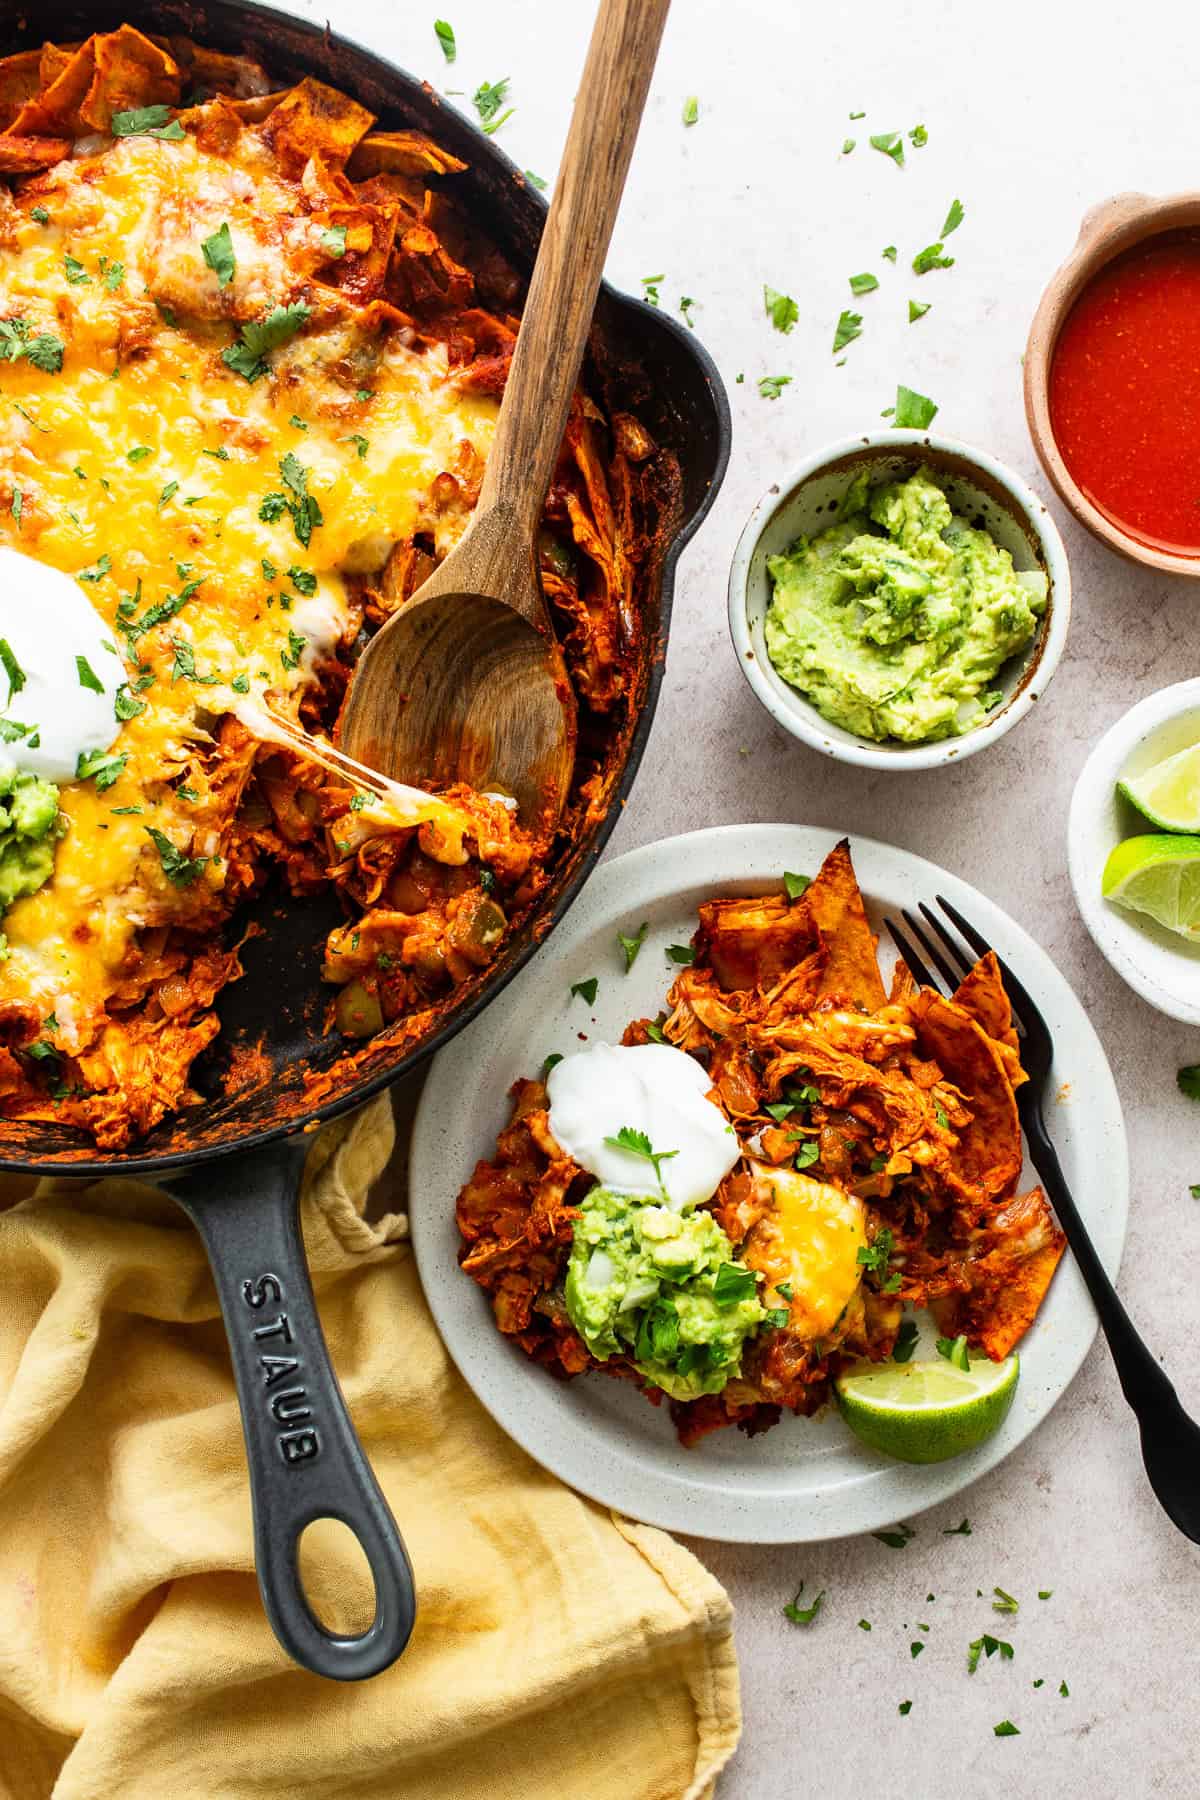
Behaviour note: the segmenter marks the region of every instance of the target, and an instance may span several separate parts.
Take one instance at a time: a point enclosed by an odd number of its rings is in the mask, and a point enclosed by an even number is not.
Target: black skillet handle
[[[360,1680],[389,1668],[406,1647],[416,1617],[413,1575],[401,1536],[352,1426],[321,1332],[299,1228],[298,1205],[306,1142],[292,1139],[225,1160],[165,1185],[198,1227],[210,1261],[230,1343],[249,1464],[258,1580],[267,1617],[282,1646],[297,1663],[316,1674],[338,1680]],[[335,1636],[316,1619],[303,1592],[298,1559],[299,1536],[312,1521],[327,1517],[339,1520],[354,1532],[371,1567],[376,1593],[376,1616],[367,1631],[356,1637]]]

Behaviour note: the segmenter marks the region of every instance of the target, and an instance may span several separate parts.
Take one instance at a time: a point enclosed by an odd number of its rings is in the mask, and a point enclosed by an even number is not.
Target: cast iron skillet
[[[9,1121],[0,1127],[0,1168],[39,1174],[156,1174],[193,1219],[206,1246],[228,1332],[249,1461],[257,1566],[265,1611],[283,1647],[304,1668],[335,1679],[363,1679],[391,1665],[407,1643],[416,1613],[411,1570],[398,1530],[356,1437],[324,1345],[300,1237],[297,1206],[307,1131],[353,1108],[431,1056],[510,981],[571,904],[619,817],[645,745],[661,681],[676,561],[711,504],[729,461],[730,424],[727,400],[715,367],[691,334],[662,313],[603,287],[596,318],[618,370],[617,395],[681,461],[683,501],[666,525],[651,612],[651,647],[638,674],[638,706],[606,808],[565,857],[547,894],[499,959],[418,1044],[377,1046],[353,1056],[323,1029],[330,990],[320,982],[320,946],[341,915],[331,894],[303,903],[269,894],[238,916],[258,917],[267,931],[244,947],[245,977],[220,995],[221,1036],[193,1073],[206,1104],[164,1122],[130,1152],[101,1155],[78,1134],[49,1124]],[[415,125],[469,164],[451,190],[520,269],[529,271],[546,208],[505,154],[430,90],[370,52],[324,30],[244,0],[43,0],[30,16],[0,25],[0,53],[114,28],[131,15],[142,31],[183,33],[215,48],[257,56],[281,87],[309,73],[336,85],[377,112],[385,129]],[[307,1524],[322,1516],[342,1520],[358,1537],[375,1577],[376,1615],[369,1629],[357,1638],[334,1635],[313,1616],[298,1570],[298,1541]]]

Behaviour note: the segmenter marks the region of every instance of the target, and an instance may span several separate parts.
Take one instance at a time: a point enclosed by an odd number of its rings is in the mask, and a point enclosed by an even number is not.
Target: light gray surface
[[[1016,0],[988,13],[929,0],[872,0],[825,11],[778,0],[676,0],[609,270],[624,285],[661,271],[664,302],[695,296],[695,323],[729,381],[736,423],[733,462],[717,507],[682,566],[665,690],[643,769],[612,851],[715,822],[790,819],[889,838],[964,875],[1039,936],[1092,1014],[1128,1108],[1134,1205],[1121,1290],[1196,1410],[1200,1376],[1192,1346],[1200,1215],[1187,1184],[1200,1178],[1200,1115],[1175,1093],[1176,1065],[1200,1058],[1200,1034],[1161,1018],[1128,992],[1085,937],[1068,888],[1064,838],[1069,791],[1092,741],[1136,697],[1193,674],[1199,586],[1126,567],[1086,538],[1056,505],[1075,573],[1075,613],[1065,661],[1039,712],[986,755],[943,773],[873,777],[830,766],[771,726],[733,666],[724,621],[724,583],[736,534],[760,491],[808,447],[876,422],[899,379],[940,401],[939,428],[990,449],[1046,493],[1022,420],[1019,355],[1037,296],[1089,205],[1122,188],[1164,193],[1198,183],[1194,84],[1200,33],[1192,7]],[[1197,1789],[1194,1654],[1198,1554],[1163,1519],[1142,1481],[1136,1436],[1100,1345],[1049,1423],[948,1517],[926,1517],[904,1552],[869,1539],[799,1552],[696,1545],[736,1601],[746,1720],[744,1744],[720,1786],[720,1800],[771,1800],[811,1787],[833,1800],[853,1800],[885,1779],[919,1800],[944,1800],[985,1783],[1013,1796],[1182,1794]],[[499,140],[522,165],[552,176],[591,18],[583,0],[444,0],[461,52],[447,70],[431,33],[435,7],[393,9],[369,0],[294,1],[446,88],[511,76],[514,113]],[[933,239],[956,194],[967,209],[951,270],[913,278],[904,259]],[[930,137],[902,171],[866,145],[868,134],[924,122]],[[763,281],[796,295],[802,321],[786,340],[762,316]],[[811,1629],[792,1627],[779,1612],[800,1578],[829,1597]],[[967,1641],[990,1629],[1014,1643],[1014,1661],[964,1672]],[[854,303],[867,327],[839,369],[828,351],[838,311]],[[997,1582],[1023,1601],[1015,1621],[992,1613],[986,1597]],[[763,401],[752,383],[763,373],[794,376],[778,402]],[[845,277],[871,268],[881,290],[852,303]],[[918,325],[905,323],[908,294],[934,303]],[[909,1659],[918,1619],[932,1625],[924,1655]],[[685,131],[679,112],[694,92],[701,122]],[[990,1727],[1008,1716],[1023,1735],[997,1741]],[[939,1536],[967,1512],[973,1536]],[[894,270],[877,253],[890,241],[902,251]]]

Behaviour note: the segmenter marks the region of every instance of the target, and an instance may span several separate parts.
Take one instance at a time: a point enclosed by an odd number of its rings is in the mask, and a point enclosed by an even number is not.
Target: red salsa
[[[1052,432],[1069,472],[1088,499],[1122,529],[1151,546],[1200,556],[1200,230],[1163,233],[1116,257],[1086,285],[1064,322],[1052,359],[1049,392]]]

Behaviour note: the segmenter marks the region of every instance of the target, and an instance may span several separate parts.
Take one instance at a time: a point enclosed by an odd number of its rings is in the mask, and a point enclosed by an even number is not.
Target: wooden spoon
[[[357,663],[341,718],[339,740],[350,756],[414,786],[464,781],[477,790],[497,789],[516,798],[522,823],[533,831],[552,831],[568,794],[575,754],[575,704],[541,586],[537,542],[540,517],[564,432],[606,256],[670,0],[602,0],[548,213],[477,506],[459,543],[413,595],[379,630]]]

